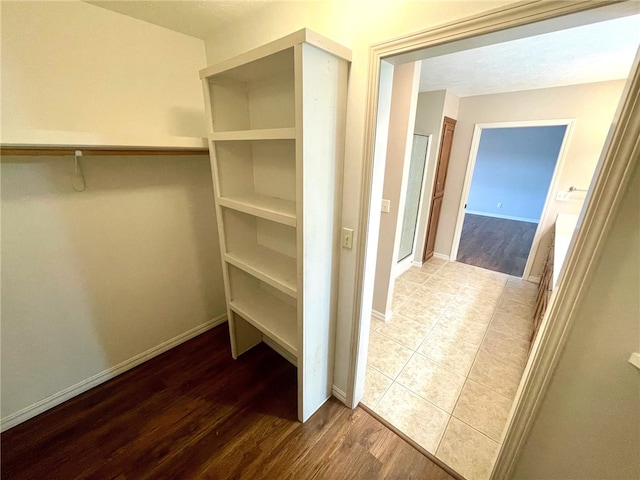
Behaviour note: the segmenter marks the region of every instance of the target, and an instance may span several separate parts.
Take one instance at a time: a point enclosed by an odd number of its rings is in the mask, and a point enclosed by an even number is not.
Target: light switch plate
[[[350,249],[352,248],[353,234],[353,229],[346,228],[342,228],[342,241],[341,243],[343,248]]]
[[[382,203],[381,210],[382,213],[389,213],[390,211],[390,200],[386,199],[382,199]]]

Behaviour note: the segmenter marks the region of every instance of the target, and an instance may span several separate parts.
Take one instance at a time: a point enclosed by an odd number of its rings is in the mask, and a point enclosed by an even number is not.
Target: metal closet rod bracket
[[[75,166],[75,175],[73,179],[72,184],[73,189],[77,192],[81,192],[85,191],[86,187],[85,181],[81,167],[80,158],[83,154],[81,150],[74,150]]]

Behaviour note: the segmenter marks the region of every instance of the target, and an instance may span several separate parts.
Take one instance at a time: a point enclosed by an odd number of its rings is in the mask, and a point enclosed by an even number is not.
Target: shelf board
[[[350,62],[352,57],[351,50],[331,40],[308,29],[304,28],[282,38],[256,48],[238,56],[200,70],[200,78],[209,78],[213,76],[245,65],[251,62],[258,61],[264,58],[301,43],[308,43],[333,55]]]
[[[255,246],[238,250],[230,251],[225,254],[225,260],[229,263],[270,285],[293,298],[297,298],[297,260],[274,250],[256,244]]]
[[[58,149],[95,151],[104,150],[118,150],[165,151],[198,150],[207,151],[207,139],[202,137],[173,136],[158,134],[144,136],[134,135],[126,132],[114,133],[70,131],[3,129],[0,141],[3,148],[24,149]]]
[[[274,197],[256,194],[244,194],[242,195],[235,195],[218,198],[218,201],[221,206],[229,208],[262,218],[287,225],[295,227],[297,223],[296,214],[296,206],[295,202]]]
[[[234,298],[230,303],[230,308],[278,344],[298,359],[297,338],[297,311],[295,306],[289,305],[258,288],[245,291],[240,295],[236,292]]]
[[[288,127],[286,128],[260,129],[248,130],[231,131],[213,132],[209,134],[209,141],[235,141],[268,140],[280,140],[295,139],[296,135],[296,131],[295,127]]]

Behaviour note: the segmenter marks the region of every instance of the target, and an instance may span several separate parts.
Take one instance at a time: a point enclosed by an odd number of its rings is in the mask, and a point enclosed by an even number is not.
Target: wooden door
[[[422,261],[424,262],[433,256],[438,225],[444,192],[452,143],[456,122],[457,121],[448,117],[444,117],[443,126],[437,163],[430,209],[429,219],[427,228],[425,246]]]

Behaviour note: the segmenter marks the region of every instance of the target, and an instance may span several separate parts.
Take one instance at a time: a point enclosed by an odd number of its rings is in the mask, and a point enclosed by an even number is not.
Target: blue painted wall
[[[546,126],[544,127],[528,127],[483,129],[467,204],[467,212],[484,214],[490,216],[503,216],[537,223],[540,218],[559,152],[567,126]],[[496,205],[502,203],[501,208]]]

